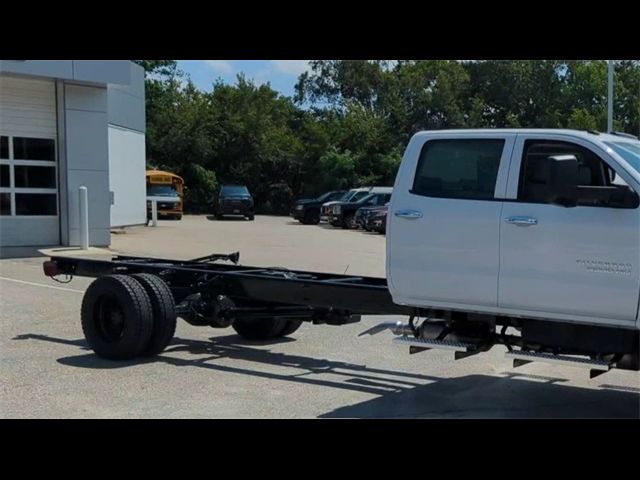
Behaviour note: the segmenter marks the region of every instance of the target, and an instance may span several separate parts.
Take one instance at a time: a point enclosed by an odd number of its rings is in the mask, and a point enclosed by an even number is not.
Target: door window
[[[529,203],[535,203],[550,204],[559,195],[550,184],[550,164],[549,157],[560,155],[573,155],[578,161],[578,172],[577,179],[579,187],[612,187],[622,189],[629,189],[628,185],[596,154],[588,148],[568,142],[540,140],[527,140],[524,145],[519,184],[518,200]],[[606,200],[594,198],[577,198],[577,205],[584,206],[596,206],[605,207],[610,206]]]
[[[422,150],[418,163],[411,193],[422,196],[464,199],[486,200],[493,199],[495,190],[498,172],[505,141],[501,139],[445,139],[427,141]]]

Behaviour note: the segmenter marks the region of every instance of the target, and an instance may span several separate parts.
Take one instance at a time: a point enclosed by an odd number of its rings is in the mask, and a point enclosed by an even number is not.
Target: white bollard
[[[82,250],[87,250],[89,247],[89,227],[88,204],[88,190],[84,185],[79,188],[79,210],[80,216],[79,220],[80,232],[80,246]]]
[[[157,202],[156,200],[152,200],[152,226],[157,228],[158,220]]]

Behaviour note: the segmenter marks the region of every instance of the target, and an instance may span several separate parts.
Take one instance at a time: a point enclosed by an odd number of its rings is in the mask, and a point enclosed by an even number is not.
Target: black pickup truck
[[[346,192],[345,190],[326,192],[317,198],[311,199],[302,199],[295,202],[292,206],[289,215],[304,224],[318,224],[320,221],[320,211],[323,203],[341,199]]]

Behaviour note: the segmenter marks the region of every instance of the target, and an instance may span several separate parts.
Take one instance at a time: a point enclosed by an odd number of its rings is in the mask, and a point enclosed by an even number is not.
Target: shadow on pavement
[[[32,247],[27,246],[23,247],[0,247],[0,259],[11,259],[26,258],[43,257],[44,255],[39,250],[50,248],[54,248],[55,247],[48,246]]]
[[[102,359],[91,353],[60,358],[58,363],[79,368],[100,369],[113,369],[160,362],[179,367],[194,367],[261,378],[354,391],[374,395],[372,399],[352,405],[342,406],[324,414],[320,418],[434,418],[640,418],[640,388],[602,384],[597,389],[565,385],[566,379],[514,372],[493,376],[479,374],[452,378],[446,378],[370,367],[338,361],[274,352],[261,347],[274,343],[249,342],[236,335],[213,337],[208,341],[175,338],[163,354],[151,358],[116,362]],[[69,340],[35,334],[26,334],[13,338],[23,340],[31,339],[65,344],[87,350],[85,340]],[[241,366],[231,366],[216,361],[228,359],[242,360]],[[190,358],[175,358],[174,353],[188,353]],[[246,367],[246,362],[255,362],[257,369]],[[270,371],[264,371],[265,365],[276,367]]]
[[[504,418],[640,418],[640,394],[614,389],[590,389],[560,384],[566,380],[556,379],[541,381],[542,377],[518,374],[510,372],[504,376],[468,375],[463,377],[441,379],[436,382],[392,393],[357,404],[338,408],[321,416],[323,418]]]
[[[225,217],[219,219],[214,216],[216,215],[207,215],[206,218],[211,221],[244,221],[246,220],[244,216],[223,216]]]

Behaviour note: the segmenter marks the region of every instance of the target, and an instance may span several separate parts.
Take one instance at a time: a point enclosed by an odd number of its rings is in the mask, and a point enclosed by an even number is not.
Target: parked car
[[[390,193],[392,189],[391,187],[360,187],[349,190],[341,199],[322,204],[321,213],[320,221],[331,222],[332,210],[333,205],[339,202],[355,202],[360,200],[371,193]]]
[[[386,227],[388,211],[388,204],[379,210],[374,213],[375,214],[370,215],[367,221],[366,228],[369,231],[374,231],[382,234],[386,234]]]
[[[391,197],[391,192],[387,193],[373,193],[366,196],[360,200],[355,202],[341,202],[333,205],[332,207],[331,224],[336,227],[341,227],[347,229],[352,229],[357,228],[355,217],[356,212],[359,208],[373,206],[381,206],[390,201]]]
[[[382,206],[377,206],[363,207],[357,210],[355,218],[357,226],[357,228],[362,228],[368,231],[372,231],[369,226],[369,222],[370,218],[376,215],[381,211],[387,208],[388,204]]]
[[[289,215],[304,224],[318,224],[320,221],[320,210],[323,204],[323,203],[341,199],[347,192],[343,190],[327,192],[314,199],[301,199],[296,201],[292,206]]]
[[[368,206],[359,208],[356,212],[355,216],[356,228],[362,228],[367,230],[367,222],[370,216],[374,214],[382,208],[385,207],[376,205],[374,206]]]
[[[331,222],[332,206],[339,202],[345,202],[356,201],[369,194],[369,187],[363,187],[361,188],[357,188],[351,189],[345,193],[342,197],[331,201],[324,202],[321,207],[320,212],[321,213],[320,220],[322,222]]]
[[[247,187],[243,185],[222,185],[219,192],[215,209],[215,215],[217,219],[221,219],[227,215],[243,216],[250,220],[254,220],[254,201]]]

